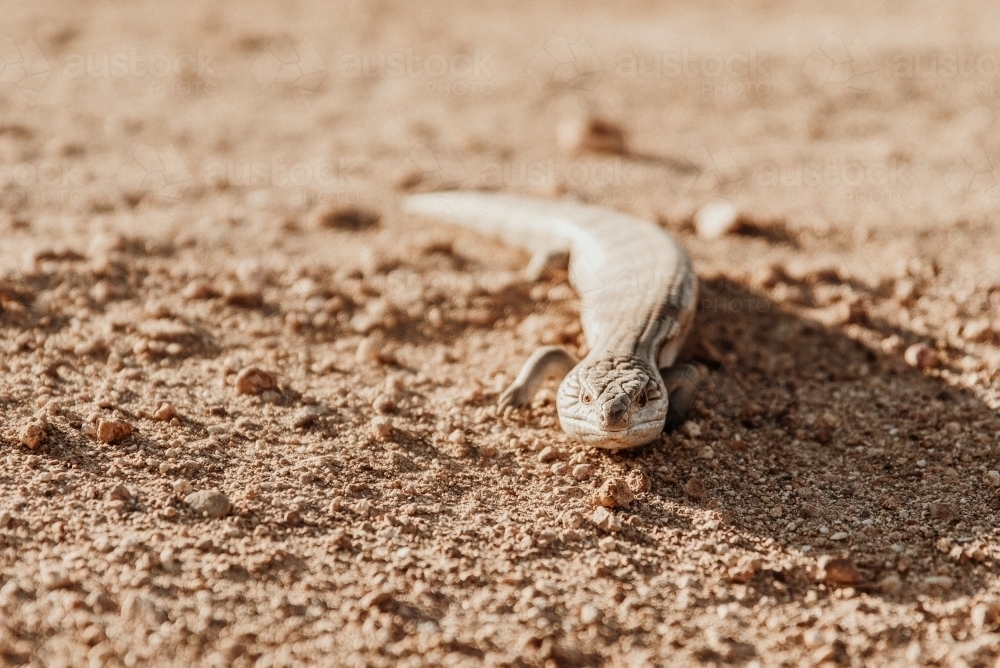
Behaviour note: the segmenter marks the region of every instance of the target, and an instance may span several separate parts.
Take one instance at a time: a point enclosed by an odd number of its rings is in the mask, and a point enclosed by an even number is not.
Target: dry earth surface
[[[532,3],[222,2],[6,2],[0,7],[0,664],[38,666],[300,666],[993,665],[1000,651],[1000,418],[1000,236],[996,164],[1000,166],[1000,17],[991,2],[702,2]],[[557,270],[535,284],[522,280],[520,252],[398,212],[401,195],[445,186],[576,197],[653,218],[684,241],[703,280],[703,300],[685,358],[705,365],[712,381],[683,425],[647,447],[617,454],[578,447],[558,430],[550,387],[525,414],[495,414],[495,398],[538,342],[583,348],[574,294]],[[560,121],[596,117],[624,131],[626,150],[568,153],[557,140]],[[736,232],[708,241],[692,231],[693,213],[718,198],[743,212]]]

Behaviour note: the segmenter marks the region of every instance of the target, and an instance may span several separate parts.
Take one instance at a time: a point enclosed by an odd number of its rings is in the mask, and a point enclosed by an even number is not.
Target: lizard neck
[[[646,362],[654,369],[658,369],[658,362],[661,350],[673,328],[673,323],[665,323],[654,332],[642,332],[630,331],[624,328],[608,333],[609,335],[597,340],[592,348],[583,361],[592,363],[598,360],[612,358],[630,357],[637,358]]]
[[[639,341],[619,341],[609,342],[593,347],[579,364],[583,366],[592,366],[602,360],[628,358],[638,359],[649,364],[653,369],[657,368],[658,349]]]

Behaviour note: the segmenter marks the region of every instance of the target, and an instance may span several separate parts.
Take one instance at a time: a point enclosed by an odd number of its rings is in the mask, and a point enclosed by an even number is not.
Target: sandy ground
[[[80,3],[7,1],[0,10],[0,664],[44,666],[300,666],[993,665],[1000,652],[1000,472],[1000,266],[999,187],[1000,20],[992,3],[790,2],[565,3],[493,2],[476,11],[461,3]],[[684,426],[646,447],[618,454],[580,448],[559,432],[549,387],[526,414],[496,415],[495,398],[540,341],[582,347],[576,298],[558,271],[535,285],[521,279],[521,252],[398,212],[401,195],[445,186],[576,197],[655,219],[685,242],[703,282],[700,313],[683,358],[704,364],[713,379]],[[567,153],[556,140],[560,120],[590,115],[621,127],[629,150],[619,154]],[[721,197],[744,212],[740,231],[708,242],[691,231],[694,211]],[[609,481],[622,493],[594,508]]]

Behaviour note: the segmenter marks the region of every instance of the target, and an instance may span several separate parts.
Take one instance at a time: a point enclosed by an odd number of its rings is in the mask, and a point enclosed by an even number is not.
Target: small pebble
[[[902,590],[902,581],[900,577],[894,573],[886,576],[878,582],[878,590],[882,593],[888,595],[896,595]]]
[[[590,477],[593,472],[593,466],[586,464],[579,464],[573,467],[572,472],[573,477],[579,480],[582,480]]]
[[[538,457],[538,461],[542,463],[546,463],[552,460],[557,458],[557,453],[555,449],[551,446],[546,446],[539,452]]]
[[[802,634],[802,643],[807,647],[818,647],[824,644],[826,641],[819,629],[806,629]]]
[[[641,494],[649,492],[651,488],[651,481],[648,475],[640,469],[634,469],[626,475],[626,483],[629,489],[635,494]]]
[[[248,367],[239,372],[235,380],[235,386],[237,394],[257,395],[263,392],[277,389],[278,385],[277,377],[273,374],[262,370],[256,367]]]
[[[395,402],[389,395],[381,394],[374,399],[372,406],[377,413],[384,414],[389,414],[393,413],[398,409]]]
[[[315,229],[335,229],[351,231],[359,231],[371,228],[377,225],[381,215],[373,211],[352,207],[324,205],[313,210],[310,214],[308,224]]]
[[[85,645],[92,646],[99,644],[107,638],[104,630],[99,624],[90,624],[82,630],[80,638]]]
[[[551,472],[553,475],[562,476],[569,475],[571,470],[568,464],[561,462],[557,462],[551,466]]]
[[[52,590],[61,589],[69,586],[71,581],[68,575],[64,570],[57,568],[49,568],[41,571],[41,583],[45,589]]]
[[[624,133],[619,127],[598,119],[578,116],[569,116],[559,122],[556,132],[558,146],[565,152],[572,153],[587,151],[610,153],[625,153],[625,138]]]
[[[595,498],[596,505],[609,508],[620,507],[627,507],[634,499],[634,495],[627,483],[619,478],[612,478],[605,481],[601,486]]]
[[[811,656],[812,662],[817,665],[820,664],[825,664],[831,661],[836,655],[837,651],[835,646],[827,644],[820,647],[813,652]]]
[[[701,427],[697,423],[690,421],[686,421],[681,427],[680,431],[690,438],[697,438],[701,436],[702,432]]]
[[[704,239],[715,239],[733,231],[737,228],[740,219],[739,212],[735,205],[730,202],[718,201],[705,205],[695,214],[693,222],[698,235]]]
[[[728,569],[727,574],[730,581],[744,584],[749,582],[755,578],[762,565],[761,559],[757,557],[749,556],[740,559],[736,565]]]
[[[19,437],[21,444],[32,450],[37,449],[41,444],[45,438],[46,434],[46,426],[44,422],[36,421],[25,426],[20,432]]]
[[[304,407],[296,412],[292,423],[294,428],[299,429],[304,429],[314,424],[318,418],[326,415],[329,411],[326,406],[318,405],[310,405]]]
[[[117,443],[130,435],[134,430],[132,425],[124,421],[99,419],[96,429],[96,435],[98,440],[104,443],[109,444]]]
[[[849,558],[834,558],[827,561],[822,565],[823,579],[826,583],[831,584],[847,586],[858,584],[862,581],[861,575],[853,561]]]
[[[603,617],[603,613],[599,608],[588,604],[581,607],[580,614],[580,619],[583,624],[588,625],[594,624],[600,621]]]
[[[121,605],[121,615],[124,620],[131,623],[137,623],[141,621],[147,624],[157,626],[164,621],[166,615],[154,603],[134,593],[129,593],[125,597]]]
[[[939,502],[930,504],[930,519],[948,522],[959,517],[959,510],[956,504],[948,502]]]
[[[934,349],[922,343],[909,346],[904,353],[904,359],[907,364],[913,367],[924,369],[936,367],[938,363],[938,354]]]
[[[361,517],[370,517],[374,510],[371,502],[366,499],[361,499],[355,504],[354,509]]]
[[[371,420],[370,425],[372,435],[377,439],[381,441],[387,440],[391,437],[393,430],[393,424],[391,419],[387,417],[376,417]]]
[[[698,477],[692,477],[684,484],[684,490],[687,495],[696,500],[704,499],[707,495],[707,489],[703,482]]]
[[[190,300],[202,300],[216,298],[221,294],[206,281],[196,279],[187,284],[181,293],[184,298]]]
[[[162,402],[152,416],[159,421],[169,422],[171,419],[179,417],[178,413],[170,403]]]
[[[614,532],[621,530],[622,526],[620,519],[615,514],[604,507],[596,507],[592,516],[593,523],[599,528],[605,531]]]
[[[970,613],[970,620],[976,629],[982,629],[986,626],[996,621],[996,614],[997,606],[994,600],[992,604],[980,603],[974,606]]]
[[[232,286],[228,286],[223,293],[223,300],[227,305],[250,309],[260,308],[263,304],[263,295],[258,291],[239,288]]]
[[[969,321],[962,327],[962,334],[963,338],[974,341],[989,341],[994,337],[995,333],[989,320],[985,318]]]
[[[120,484],[111,488],[106,494],[105,498],[109,501],[128,501],[132,498],[132,494],[128,488]]]
[[[206,516],[213,519],[217,519],[223,517],[229,513],[232,507],[231,503],[227,496],[218,490],[201,490],[187,495],[184,500],[197,514]]]
[[[379,337],[373,336],[368,336],[360,341],[356,350],[355,358],[358,363],[367,364],[386,364],[392,361],[393,355],[388,352],[383,341]]]

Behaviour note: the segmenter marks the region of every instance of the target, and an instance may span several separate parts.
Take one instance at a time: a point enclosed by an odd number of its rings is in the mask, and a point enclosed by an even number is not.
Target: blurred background
[[[823,235],[833,228],[866,238],[876,228],[922,229],[988,218],[996,206],[997,102],[1000,92],[1000,40],[990,3],[805,2],[546,3],[428,3],[414,6],[368,2],[309,3],[7,3],[0,4],[0,226],[8,243],[59,225],[125,224],[136,229],[209,232],[230,217],[247,224],[298,216],[320,204],[383,201],[401,191],[455,186],[553,194],[564,193],[648,215],[683,218],[711,197],[725,197],[762,219],[778,217]],[[624,151],[596,154],[559,125],[580,118],[599,118],[624,135]]]

